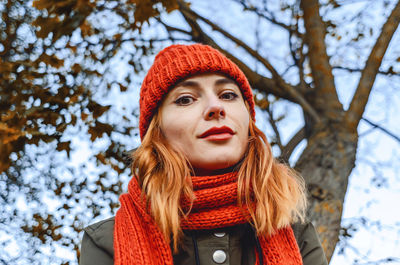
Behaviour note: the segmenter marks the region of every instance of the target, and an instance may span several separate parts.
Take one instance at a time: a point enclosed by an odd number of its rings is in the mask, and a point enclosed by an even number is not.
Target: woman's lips
[[[220,134],[216,134],[210,135],[206,137],[202,138],[210,141],[220,141],[227,140],[231,138],[232,138],[233,135],[229,133],[222,133]]]
[[[199,136],[200,138],[212,141],[221,141],[231,139],[234,134],[233,130],[230,128],[226,126],[221,126],[223,127],[213,127],[203,133]]]

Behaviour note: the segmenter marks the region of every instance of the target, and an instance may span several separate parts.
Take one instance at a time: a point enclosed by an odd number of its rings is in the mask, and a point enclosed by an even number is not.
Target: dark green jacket
[[[255,264],[255,243],[254,234],[248,225],[239,225],[237,226],[215,230],[204,230],[192,232],[185,231],[185,234],[179,254],[174,255],[174,264],[195,265],[195,243],[197,246],[201,265],[218,264],[241,265],[251,265]],[[112,265],[114,253],[113,244],[114,217],[89,226],[85,228],[81,246],[81,250],[80,265]],[[311,223],[297,224],[292,225],[293,230],[300,250],[304,265],[328,265],[316,232]],[[213,257],[216,250],[222,250],[226,255],[224,261],[221,263],[214,262]]]

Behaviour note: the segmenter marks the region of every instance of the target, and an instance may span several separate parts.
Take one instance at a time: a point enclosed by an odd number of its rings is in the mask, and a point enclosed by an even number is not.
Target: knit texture
[[[255,119],[254,102],[253,95],[248,80],[238,66],[217,50],[209,46],[200,44],[194,44],[190,45],[172,45],[164,49],[158,53],[142,84],[140,94],[140,108],[139,127],[141,139],[143,138],[155,113],[163,98],[174,85],[188,77],[204,73],[218,73],[226,76],[235,81],[243,93],[244,99],[248,102],[253,119]]]
[[[132,178],[128,187],[128,193],[120,196],[121,207],[117,212],[115,220],[114,241],[114,264],[121,265],[141,264],[146,265],[173,264],[172,251],[152,218],[146,209],[146,205],[141,195],[141,191],[136,179]],[[237,173],[231,173],[223,175],[206,177],[191,177],[196,198],[189,215],[181,220],[182,229],[194,230],[201,229],[212,229],[231,226],[246,223],[251,219],[247,209],[242,209],[237,206]],[[291,227],[289,226],[279,229],[271,236],[259,236],[260,245],[263,251],[263,257],[264,264],[274,265],[278,264],[293,265],[303,264],[298,246]],[[188,210],[191,203],[183,198],[181,204],[183,209]],[[256,264],[259,264],[259,257],[256,253]]]

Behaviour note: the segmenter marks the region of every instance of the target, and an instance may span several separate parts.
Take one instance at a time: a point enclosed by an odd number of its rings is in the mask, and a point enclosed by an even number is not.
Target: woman
[[[82,241],[80,265],[97,264],[230,264],[327,264],[325,257],[314,228],[310,223],[304,223],[305,197],[303,180],[285,166],[278,163],[272,156],[271,149],[264,134],[256,127],[253,96],[247,79],[237,66],[218,51],[206,45],[196,44],[192,45],[173,45],[164,49],[158,54],[141,87],[139,128],[142,144],[133,154],[133,177],[129,184],[128,192],[120,197],[121,206],[115,217],[87,227]]]

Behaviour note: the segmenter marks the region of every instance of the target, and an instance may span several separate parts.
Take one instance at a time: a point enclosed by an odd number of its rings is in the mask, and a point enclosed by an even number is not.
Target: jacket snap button
[[[216,237],[220,237],[218,238],[224,237],[226,233],[224,232],[215,232],[214,235]]]
[[[213,258],[214,262],[220,264],[224,263],[227,257],[225,252],[222,250],[216,250],[213,254]]]

